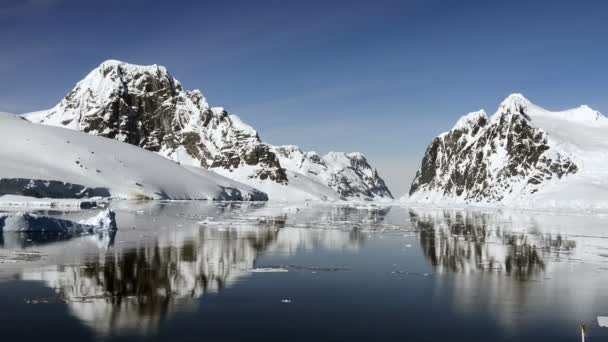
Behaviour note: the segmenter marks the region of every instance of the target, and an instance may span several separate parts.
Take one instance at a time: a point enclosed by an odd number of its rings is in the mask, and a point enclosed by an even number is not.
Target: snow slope
[[[242,167],[237,169],[229,170],[217,169],[216,172],[228,178],[237,180],[248,184],[268,194],[269,198],[274,201],[338,201],[346,199],[331,188],[299,173],[288,170],[284,171],[290,183],[284,184],[249,178],[249,167]],[[200,171],[205,171],[199,168]]]
[[[392,199],[390,192],[378,174],[359,153],[330,154],[337,158],[310,159],[316,168],[322,168],[322,174],[314,176],[286,154],[277,157],[277,151],[284,149],[264,143],[255,129],[221,107],[211,107],[202,93],[198,90],[187,91],[163,66],[154,65],[144,66],[109,60],[93,70],[82,80],[54,107],[48,110],[22,115],[30,121],[46,125],[63,127],[113,139],[142,147],[185,165],[208,169],[238,181],[268,192],[271,199],[279,200],[356,199]],[[307,152],[307,157],[312,157],[313,152]],[[301,157],[296,153],[292,157]]]
[[[367,200],[389,200],[393,198],[391,193],[379,175],[376,169],[372,168],[363,154],[356,152],[351,153],[331,152],[321,157],[314,151],[305,152],[296,146],[287,145],[285,146],[273,146],[272,150],[277,156],[282,166],[301,178],[308,178],[318,183],[328,186],[345,198]],[[295,177],[291,176],[290,181]]]
[[[608,209],[608,119],[598,112],[586,106],[563,111],[550,111],[534,104],[520,94],[512,94],[502,102],[495,114],[488,118],[483,111],[471,113],[460,119],[453,129],[438,136],[429,147],[408,197],[402,200],[411,203],[460,204],[474,204],[479,205],[494,204],[530,208]]]
[[[0,151],[0,195],[24,195],[34,197],[75,198],[98,196],[132,199],[145,198],[168,199],[266,200],[268,196],[252,188],[204,170],[194,173],[176,163],[151,152],[128,144],[67,129],[33,124],[19,117],[8,114],[0,114],[0,143],[3,147]]]

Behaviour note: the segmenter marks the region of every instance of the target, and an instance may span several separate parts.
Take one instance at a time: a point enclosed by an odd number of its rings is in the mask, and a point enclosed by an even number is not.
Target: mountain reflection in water
[[[521,280],[527,280],[545,271],[547,259],[559,257],[564,254],[569,254],[576,245],[574,241],[566,239],[559,234],[541,233],[530,234],[526,231],[512,231],[513,222],[508,218],[492,213],[457,211],[452,210],[419,212],[410,209],[410,215],[412,224],[419,229],[420,242],[423,252],[438,273],[445,272],[486,272],[503,273]]]
[[[427,208],[408,210],[412,225],[418,229],[420,245],[425,258],[438,274],[434,283],[434,292],[437,300],[452,308],[461,317],[488,317],[506,332],[514,334],[526,328],[528,323],[542,320],[548,323],[545,329],[556,329],[550,322],[574,322],[568,333],[576,328],[576,322],[586,322],[595,334],[601,333],[595,323],[596,316],[605,313],[605,297],[604,285],[607,279],[605,251],[608,247],[607,217],[602,215],[579,215],[572,213],[487,210],[472,211]],[[539,336],[547,335],[547,331],[537,330]]]
[[[90,236],[82,238],[99,246],[98,253],[86,253],[80,262],[48,266],[23,272],[20,279],[43,281],[65,300],[73,314],[102,334],[124,331],[141,334],[154,332],[161,321],[178,311],[196,307],[197,299],[209,293],[217,292],[251,275],[258,257],[261,253],[270,252],[288,255],[303,249],[323,248],[339,250],[348,249],[357,250],[365,238],[358,230],[312,229],[285,227],[289,216],[295,219],[290,225],[308,224],[326,222],[379,222],[388,210],[360,210],[344,207],[302,210],[298,216],[255,204],[223,204],[190,207],[186,205],[152,204],[135,210],[119,211],[121,229],[118,233],[120,242],[113,237]],[[147,226],[153,238],[141,239],[141,234],[130,239],[125,226]],[[126,240],[122,240],[122,235],[127,235]]]
[[[246,311],[251,324],[258,324],[256,319],[286,319],[297,312],[306,326],[308,317],[319,315],[314,323],[321,327],[339,314],[347,325],[358,319],[358,305],[370,305],[365,308],[378,317],[377,324],[385,323],[384,313],[393,318],[393,331],[401,332],[402,318],[407,316],[410,330],[435,318],[482,321],[514,332],[526,324],[525,319],[553,319],[562,322],[587,319],[603,312],[602,300],[608,272],[604,271],[608,246],[607,217],[500,211],[496,210],[476,211],[425,208],[381,207],[376,205],[176,202],[114,202],[120,230],[114,235],[62,236],[15,234],[1,234],[0,257],[18,255],[24,263],[15,268],[16,276],[5,277],[9,269],[3,270],[4,277],[38,281],[54,290],[64,300],[71,315],[77,318],[104,339],[136,336],[147,339],[184,318],[205,319],[211,330],[217,322],[208,322],[217,312],[220,320]],[[272,267],[287,268],[288,274],[264,275],[257,272],[272,271]],[[206,296],[230,288],[223,296]],[[293,303],[283,305],[282,298],[294,299]],[[91,216],[86,212],[61,214]],[[423,307],[413,315],[411,307]],[[263,311],[258,318],[250,316]],[[178,318],[177,313],[190,313]]]

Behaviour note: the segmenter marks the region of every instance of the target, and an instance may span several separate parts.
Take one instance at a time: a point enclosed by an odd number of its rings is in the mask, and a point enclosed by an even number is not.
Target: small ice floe
[[[282,303],[286,303],[287,304],[293,302],[289,299],[282,299],[281,301]]]
[[[11,259],[17,262],[22,261],[30,262],[35,261],[42,259],[43,255],[38,252],[34,251],[30,252],[13,252],[12,258]]]
[[[117,230],[115,215],[114,211],[110,209],[102,210],[97,216],[78,222],[47,216],[21,212],[3,213],[0,214],[0,232],[51,232],[72,234],[89,233],[101,231],[113,231]]]
[[[276,267],[269,267],[265,268],[255,268],[250,270],[251,272],[256,273],[275,273],[288,272],[288,270],[284,268]]]
[[[116,216],[114,210],[108,209],[97,213],[99,214],[89,219],[79,221],[80,226],[81,225],[94,227],[94,230],[102,230],[113,231],[117,230],[117,226],[115,216]]]
[[[390,273],[391,275],[400,276],[418,276],[427,277],[433,274],[429,273],[426,273],[412,272],[400,270],[395,270],[397,271],[391,271]]]
[[[307,266],[291,265],[286,265],[286,267],[296,270],[304,270],[316,272],[320,271],[325,272],[350,271],[351,269],[347,268],[327,267],[311,267]]]
[[[608,317],[604,316],[597,316],[598,324],[600,327],[604,327],[608,328]]]
[[[204,225],[216,225],[225,224],[225,223],[214,221],[213,222],[213,218],[207,218],[203,220],[198,222],[199,224]]]

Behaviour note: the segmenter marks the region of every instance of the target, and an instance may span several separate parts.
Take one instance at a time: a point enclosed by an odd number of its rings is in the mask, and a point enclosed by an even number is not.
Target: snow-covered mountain
[[[512,94],[501,103],[496,113],[489,118],[483,110],[462,116],[451,130],[436,137],[427,149],[420,168],[411,186],[408,202],[442,203],[449,204],[494,203],[526,207],[608,208],[608,125],[608,119],[598,112],[586,106],[564,111],[552,112],[537,106],[520,94]]]
[[[135,145],[157,153],[185,165],[204,168],[260,189],[268,193],[272,199],[291,199],[392,198],[383,181],[360,154],[333,154],[319,162],[322,174],[313,175],[299,166],[300,160],[290,160],[287,155],[277,156],[276,151],[280,150],[262,142],[256,130],[241,121],[237,116],[228,114],[223,108],[212,108],[199,90],[188,91],[161,66],[140,66],[109,60],[92,71],[69,92],[63,100],[52,109],[23,115],[31,122],[63,127],[109,138]]]
[[[305,152],[293,145],[272,147],[273,152],[277,155],[281,165],[287,169],[307,176],[322,184],[327,184],[341,195],[350,198],[362,198],[381,199],[392,198],[392,195],[384,182],[379,176],[377,170],[370,165],[363,154],[357,152],[353,153],[331,152],[321,157],[315,152]]]
[[[33,124],[17,116],[9,114],[0,114],[0,144],[5,147],[0,149],[0,195],[19,195],[33,197],[62,198],[82,198],[98,196],[131,199],[151,198],[158,199],[206,199],[229,200],[267,200],[266,194],[247,186],[206,170],[199,170],[195,173],[172,161],[138,147],[116,141],[61,128]]]
[[[256,131],[244,124],[236,116],[231,116],[221,108],[211,108],[199,90],[188,91],[161,66],[140,66],[114,61],[106,61],[92,71],[69,92],[63,100],[50,110],[32,113],[25,116],[29,121],[72,129],[129,143],[158,153],[183,164],[208,168],[235,168],[242,165],[253,166],[250,177],[262,179],[268,178],[280,183],[287,183],[286,176],[269,147],[261,143]]]

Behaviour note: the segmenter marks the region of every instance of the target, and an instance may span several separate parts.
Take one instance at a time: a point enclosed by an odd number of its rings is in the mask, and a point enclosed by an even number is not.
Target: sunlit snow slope
[[[8,114],[0,114],[0,166],[0,195],[10,194],[37,197],[74,198],[101,196],[130,199],[146,198],[167,199],[262,200],[268,199],[265,194],[245,185],[238,183],[206,170],[194,173],[175,162],[135,146],[67,129],[33,124],[19,117]]]

